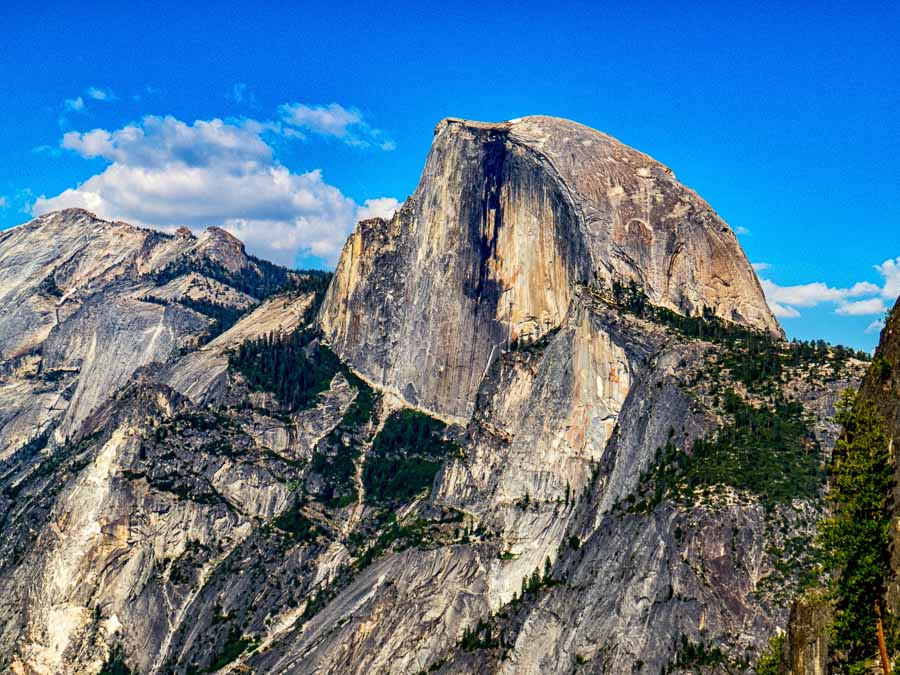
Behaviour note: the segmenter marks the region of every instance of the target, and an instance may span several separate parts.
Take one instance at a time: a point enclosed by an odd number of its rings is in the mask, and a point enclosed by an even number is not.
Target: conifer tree
[[[865,672],[867,662],[879,651],[884,672],[889,674],[890,666],[882,629],[882,600],[890,570],[890,506],[894,472],[890,446],[883,421],[874,404],[847,391],[841,400],[836,420],[843,425],[843,432],[836,445],[832,462],[833,483],[828,497],[833,514],[820,525],[820,540],[824,548],[825,566],[831,573],[830,592],[835,608],[831,645],[838,672],[851,673]]]

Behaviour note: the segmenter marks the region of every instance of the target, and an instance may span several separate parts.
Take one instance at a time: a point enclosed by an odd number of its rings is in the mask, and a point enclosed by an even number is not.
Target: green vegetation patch
[[[363,481],[366,492],[366,500],[371,503],[404,502],[431,486],[438,471],[446,458],[459,452],[459,445],[443,437],[446,427],[444,423],[419,411],[405,409],[391,414],[374,441],[363,471]]]
[[[321,392],[327,390],[333,377],[342,368],[339,360],[329,349],[321,346],[308,356],[309,346],[315,337],[315,332],[306,330],[280,336],[270,334],[242,344],[238,350],[229,357],[230,366],[242,374],[252,389],[272,392],[280,402],[293,412],[310,407]]]
[[[372,388],[343,365],[339,363],[339,367],[348,381],[357,391],[356,397],[344,415],[340,424],[323,439],[312,459],[310,470],[322,476],[328,482],[328,490],[323,500],[326,505],[335,508],[342,508],[355,502],[359,496],[353,479],[355,474],[355,463],[359,455],[359,447],[365,442],[368,426],[373,417],[377,396]],[[327,351],[327,348],[321,347],[319,351]]]
[[[751,664],[745,659],[735,658],[730,656],[718,646],[695,643],[683,635],[673,663],[674,668],[670,671],[667,667],[663,672],[682,672],[687,669],[693,670],[700,668],[719,668],[731,673],[733,668],[738,672],[747,672]]]
[[[280,530],[291,535],[295,539],[301,541],[312,541],[319,533],[318,529],[312,521],[307,518],[295,507],[290,508],[275,518],[273,524]]]
[[[107,659],[99,671],[99,675],[132,675],[132,671],[126,663],[124,650],[121,645],[116,644],[112,647]]]
[[[463,651],[470,652],[476,651],[480,649],[491,649],[500,646],[500,641],[496,635],[492,623],[482,619],[473,627],[465,629],[462,637],[459,642],[459,646]]]
[[[716,365],[719,369],[727,368],[735,379],[749,388],[757,388],[761,385],[770,385],[780,378],[785,368],[804,367],[808,369],[827,365],[835,378],[848,360],[854,358],[864,361],[872,360],[869,354],[838,345],[832,346],[822,340],[802,342],[796,340],[789,342],[771,334],[724,320],[705,307],[700,316],[684,316],[669,309],[652,305],[643,291],[633,282],[626,284],[614,281],[611,290],[591,286],[588,290],[592,297],[614,308],[673,329],[690,339],[703,340],[722,346],[721,356]]]
[[[873,402],[856,396],[852,391],[846,391],[841,399],[836,419],[844,428],[834,450],[831,469],[833,480],[828,499],[832,508],[831,516],[820,523],[820,539],[824,552],[824,568],[829,574],[829,596],[835,608],[829,646],[830,656],[841,672],[867,673],[872,656],[878,652],[877,627],[884,617],[892,624],[896,618],[887,613],[883,600],[888,582],[893,576],[891,565],[892,546],[894,473],[892,448],[883,418]]]
[[[756,675],[781,675],[782,671],[781,665],[782,657],[786,636],[783,632],[772,637],[766,650],[760,656],[755,668]]]
[[[258,639],[244,636],[237,628],[232,628],[222,649],[216,658],[209,667],[208,672],[214,672],[224,667],[235,660],[251,647],[258,643]]]
[[[288,269],[249,255],[248,259],[254,264],[242,268],[236,272],[232,272],[222,264],[207,258],[198,259],[191,256],[183,256],[150,275],[155,284],[163,285],[177,278],[190,273],[196,273],[227,285],[258,300],[262,300],[290,286],[292,275]]]
[[[825,472],[819,447],[803,418],[801,405],[794,401],[778,400],[773,404],[755,408],[730,390],[725,395],[725,411],[730,414],[732,420],[711,437],[696,440],[690,452],[681,451],[671,443],[659,450],[655,466],[640,479],[644,490],[639,497],[630,497],[626,500],[631,510],[648,511],[666,498],[689,502],[699,489],[709,486],[727,486],[755,494],[768,506],[797,499],[816,499],[825,479]]]

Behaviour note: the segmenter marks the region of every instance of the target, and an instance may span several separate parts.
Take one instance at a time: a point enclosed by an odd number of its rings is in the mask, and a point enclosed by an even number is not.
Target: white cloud
[[[175,164],[197,167],[228,164],[234,171],[255,164],[268,164],[272,162],[272,149],[260,136],[267,130],[267,126],[251,121],[236,125],[217,119],[206,121],[199,120],[189,125],[171,116],[164,117],[146,116],[140,124],[126,126],[113,132],[98,128],[86,133],[73,132],[65,133],[61,146],[75,151],[87,158],[101,157],[116,163],[133,167],[160,168]]]
[[[880,293],[882,288],[869,282],[859,282],[848,288],[833,288],[822,282],[818,282],[789,286],[780,286],[767,279],[761,279],[760,282],[769,305],[775,315],[782,318],[792,318],[800,316],[797,307],[807,308],[829,303],[838,305],[836,312],[841,315],[854,316],[873,314],[883,310],[874,307],[884,307],[879,298],[872,298],[849,303],[849,299]]]
[[[58,146],[54,146],[43,144],[32,148],[31,152],[37,154],[47,154],[53,157],[57,157],[61,154],[61,150]]]
[[[856,282],[848,291],[848,297],[858,297],[874,293],[878,293],[881,289],[875,284],[868,282]]]
[[[8,201],[6,197],[2,196],[0,196],[0,208],[6,208],[8,205]]]
[[[403,204],[394,198],[378,198],[376,199],[368,199],[364,203],[358,210],[357,215],[357,220],[364,220],[372,218],[381,218],[389,220]]]
[[[84,99],[80,96],[70,99],[66,99],[63,104],[64,109],[71,111],[79,112],[84,110],[85,106]]]
[[[347,108],[337,103],[325,105],[311,105],[299,103],[281,105],[278,110],[282,121],[292,127],[325,136],[332,136],[351,146],[366,147],[376,145],[383,150],[390,151],[396,149],[396,144],[385,136],[384,132],[369,125],[360,111],[354,108]]]
[[[894,259],[888,259],[881,264],[874,267],[884,278],[884,284],[881,292],[884,299],[891,300],[897,299],[900,294],[900,256]]]
[[[881,298],[871,298],[869,299],[852,302],[843,302],[836,310],[837,314],[848,316],[865,316],[870,315],[883,314],[886,308]]]
[[[747,228],[743,226],[737,226],[735,229],[736,234],[739,235],[749,235],[751,231]]]
[[[83,95],[79,95],[73,98],[65,99],[61,105],[61,112],[58,118],[58,123],[61,128],[65,128],[69,126],[69,122],[68,113],[77,113],[86,114],[88,111],[88,101],[111,101],[117,98],[111,90],[92,86],[83,91]]]
[[[866,328],[864,332],[867,334],[873,333],[881,331],[884,327],[885,323],[883,319],[878,319],[871,322]]]
[[[295,174],[277,160],[263,135],[278,128],[273,124],[253,121],[227,122],[217,119],[187,124],[175,118],[147,116],[141,122],[113,131],[97,129],[85,133],[71,132],[64,135],[61,145],[86,157],[102,157],[111,162],[104,171],[54,197],[39,197],[32,206],[34,216],[66,207],[83,207],[104,218],[172,229],[183,224],[197,230],[212,225],[221,226],[245,241],[249,251],[283,264],[293,265],[299,253],[311,253],[333,264],[359,213],[385,213],[398,202],[389,198],[369,200],[361,206],[324,181],[318,170]]]
[[[780,286],[767,279],[762,279],[761,284],[768,300],[773,302],[802,307],[812,307],[825,302],[836,302],[848,296],[848,290],[832,288],[821,282],[790,286]]]
[[[758,272],[764,271],[770,268],[770,264],[763,262],[756,263],[752,263],[753,269]]]
[[[113,100],[116,98],[112,91],[110,90],[97,87],[90,87],[86,90],[86,94],[89,98],[100,101],[106,101]]]
[[[304,104],[296,103],[282,105],[279,109],[283,120],[289,124],[325,135],[332,135],[343,138],[349,134],[349,127],[360,124],[363,116],[357,110],[347,109],[336,103],[325,105],[310,106]]]
[[[769,306],[775,316],[779,318],[795,318],[800,316],[800,313],[792,307],[780,304],[773,301],[768,301]]]

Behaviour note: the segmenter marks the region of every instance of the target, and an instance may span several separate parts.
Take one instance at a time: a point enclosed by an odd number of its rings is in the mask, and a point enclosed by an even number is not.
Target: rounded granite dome
[[[678,182],[669,168],[607,135],[566,119],[537,116],[495,124],[447,118],[436,126],[434,140],[417,189],[390,221],[361,223],[345,247],[320,317],[323,327],[338,351],[363,373],[411,402],[439,413],[462,418],[469,413],[485,368],[500,344],[519,336],[540,337],[562,325],[569,316],[580,285],[611,287],[614,283],[637,284],[654,304],[688,316],[709,312],[726,320],[778,335],[782,333],[766,302],[757,277],[728,225],[694,192]]]

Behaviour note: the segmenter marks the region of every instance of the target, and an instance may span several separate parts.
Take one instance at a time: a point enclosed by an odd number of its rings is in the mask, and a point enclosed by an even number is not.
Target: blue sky
[[[251,248],[278,261],[329,264],[356,217],[388,211],[414,189],[437,122],[447,115],[494,121],[538,113],[567,117],[605,131],[672,167],[678,178],[696,190],[735,228],[751,260],[769,266],[759,272],[790,336],[825,339],[871,350],[878,338],[877,320],[900,291],[900,193],[896,164],[900,155],[900,4],[893,2],[743,4],[733,3],[502,3],[157,3],[143,7],[138,3],[6,3],[0,51],[0,229],[26,221],[33,212],[69,205],[93,206],[101,214],[162,226],[228,224],[246,238]]]

